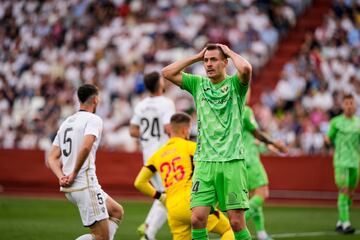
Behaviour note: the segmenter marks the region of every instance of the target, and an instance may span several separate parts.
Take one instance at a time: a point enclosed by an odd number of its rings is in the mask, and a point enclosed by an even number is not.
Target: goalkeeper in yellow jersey
[[[148,160],[147,165],[142,168],[135,181],[135,187],[144,194],[164,202],[168,212],[168,220],[170,229],[174,240],[191,240],[191,220],[190,197],[192,182],[192,177],[194,169],[193,157],[196,149],[196,143],[188,141],[191,123],[191,117],[184,113],[176,113],[171,117],[170,126],[171,124],[170,138],[164,146],[162,147]],[[222,240],[234,240],[234,234],[231,229],[230,223],[223,213],[216,210],[208,216],[207,230],[220,235]],[[156,172],[160,173],[163,184],[167,193],[159,193],[150,183],[150,179]]]

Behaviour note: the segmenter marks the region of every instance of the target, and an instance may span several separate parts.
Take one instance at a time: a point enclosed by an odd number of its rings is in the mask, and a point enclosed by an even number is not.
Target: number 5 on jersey
[[[63,140],[64,145],[67,144],[68,144],[68,149],[62,149],[62,152],[65,157],[67,157],[71,154],[72,148],[72,140],[70,136],[67,136],[69,132],[70,132],[74,129],[71,127],[69,128],[67,128],[64,133],[64,142]]]
[[[185,170],[183,166],[181,165],[176,165],[176,161],[182,160],[181,159],[181,157],[176,157],[172,159],[172,160],[170,165],[170,162],[165,162],[161,164],[160,168],[160,172],[163,173],[165,172],[166,174],[164,181],[165,183],[165,188],[167,188],[171,186],[174,182],[173,180],[175,180],[175,182],[177,182],[183,179],[185,175]],[[169,179],[169,178],[173,173],[174,177]]]

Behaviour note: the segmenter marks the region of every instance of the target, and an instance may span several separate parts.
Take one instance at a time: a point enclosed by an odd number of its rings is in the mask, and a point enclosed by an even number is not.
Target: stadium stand
[[[74,89],[84,82],[97,84],[101,88],[102,102],[97,113],[104,118],[104,147],[121,150],[134,151],[137,145],[129,136],[127,128],[133,107],[143,96],[144,87],[142,81],[143,73],[153,70],[160,70],[163,65],[199,50],[208,42],[219,42],[227,44],[250,60],[256,72],[265,64],[276,48],[280,38],[296,23],[296,17],[312,2],[296,0],[274,1],[270,4],[265,1],[246,0],[239,3],[235,1],[148,1],[111,1],[74,0],[70,1],[4,1],[0,3],[0,42],[2,51],[0,51],[0,148],[48,149],[59,123],[57,119],[63,119],[78,108],[74,100]],[[188,97],[170,86],[167,95],[176,100],[178,109],[187,110],[192,107]],[[195,67],[194,72],[200,69]]]
[[[359,33],[360,15],[360,3],[355,1],[333,1],[332,7],[326,15],[321,25],[317,27],[315,31],[307,33],[304,42],[296,55],[283,66],[281,76],[274,89],[266,89],[261,96],[261,104],[255,105],[255,112],[261,125],[276,138],[282,139],[286,141],[294,155],[307,154],[319,154],[327,152],[322,136],[327,132],[329,119],[341,112],[341,100],[344,93],[352,93],[360,107],[360,85],[359,56],[360,37]],[[360,108],[358,107],[357,114],[359,114]]]

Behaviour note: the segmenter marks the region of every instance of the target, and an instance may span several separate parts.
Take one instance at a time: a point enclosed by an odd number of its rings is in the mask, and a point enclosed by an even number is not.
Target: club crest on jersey
[[[225,93],[229,90],[229,86],[228,85],[224,85],[221,89],[222,94],[223,93]]]

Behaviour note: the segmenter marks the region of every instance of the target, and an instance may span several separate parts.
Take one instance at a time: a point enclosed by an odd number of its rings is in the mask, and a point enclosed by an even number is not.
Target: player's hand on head
[[[219,44],[219,43],[215,45],[219,46],[221,48],[225,55],[229,56],[231,53],[231,49],[227,46],[223,44]]]
[[[197,55],[197,57],[199,61],[202,60],[203,60],[206,49],[206,47],[202,49]]]

